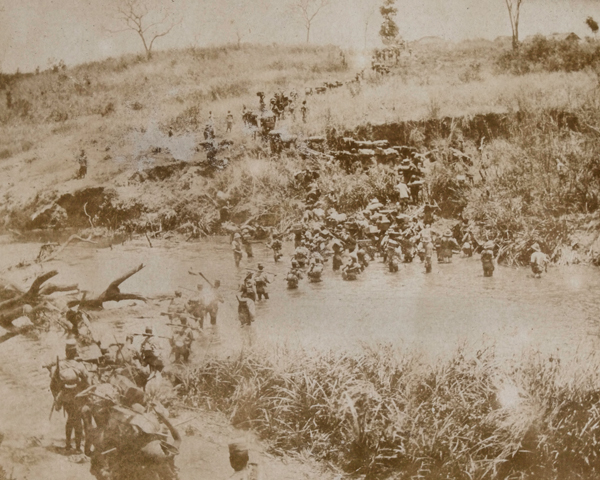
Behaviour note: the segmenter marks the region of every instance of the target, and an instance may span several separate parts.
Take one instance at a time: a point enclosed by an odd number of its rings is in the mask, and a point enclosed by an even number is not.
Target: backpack
[[[79,375],[77,371],[73,368],[68,366],[62,366],[59,371],[59,377],[62,387],[72,388],[76,386],[79,382]]]

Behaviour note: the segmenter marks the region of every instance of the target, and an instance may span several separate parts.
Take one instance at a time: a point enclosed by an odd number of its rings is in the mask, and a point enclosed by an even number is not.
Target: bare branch
[[[169,12],[165,13],[160,19],[152,22],[151,17],[156,17],[149,8],[145,0],[123,0],[122,4],[116,8],[115,20],[123,24],[125,28],[121,30],[114,31],[114,33],[130,30],[138,34],[142,42],[147,58],[151,58],[153,45],[156,40],[169,34],[175,26],[182,22],[180,21],[174,21],[166,28],[160,28],[166,24],[171,16]]]
[[[292,11],[303,23],[307,33],[306,42],[309,43],[310,39],[310,32],[313,21],[323,8],[329,5],[332,0],[294,0],[290,6]]]

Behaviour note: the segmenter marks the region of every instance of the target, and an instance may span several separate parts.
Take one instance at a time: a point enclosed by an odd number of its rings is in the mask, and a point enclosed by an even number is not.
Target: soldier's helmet
[[[491,241],[487,241],[484,246],[485,249],[489,249],[490,250],[494,248],[494,242],[490,240]]]
[[[257,270],[262,270],[264,269],[264,265],[261,263],[259,263],[257,267],[259,269]]]
[[[240,239],[241,237],[240,233],[236,232],[234,235],[234,239]]]
[[[249,452],[247,444],[244,440],[238,440],[233,442],[228,445],[229,450],[230,462],[231,466],[235,471],[239,471],[243,470],[246,466],[249,460]]]

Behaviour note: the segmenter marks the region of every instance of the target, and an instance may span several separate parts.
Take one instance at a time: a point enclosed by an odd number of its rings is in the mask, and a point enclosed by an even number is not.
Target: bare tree
[[[505,0],[509,15],[511,24],[512,34],[512,45],[514,50],[517,50],[519,46],[519,24],[520,12],[521,6],[524,0]]]
[[[236,40],[236,45],[237,49],[240,49],[243,40],[247,35],[251,33],[250,29],[246,30],[233,22],[234,24]]]
[[[173,18],[172,14],[168,11],[162,15],[150,8],[147,0],[121,0],[117,9],[116,19],[126,26],[121,31],[130,30],[136,32],[139,36],[143,44],[146,55],[149,60],[152,56],[152,49],[156,40],[169,34],[176,25],[181,23]]]
[[[327,7],[331,2],[331,0],[293,0],[291,6],[292,11],[302,22],[306,30],[306,43],[310,43],[310,34],[312,23],[315,18],[323,8]]]
[[[379,33],[383,43],[386,45],[392,45],[398,42],[399,29],[395,19],[398,11],[395,5],[397,0],[384,0],[379,10],[383,20]]]

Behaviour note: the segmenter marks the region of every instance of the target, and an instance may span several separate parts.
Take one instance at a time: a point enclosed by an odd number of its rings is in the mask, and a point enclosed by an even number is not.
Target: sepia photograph
[[[600,314],[600,203],[600,0],[0,0],[0,480],[596,480],[600,478]]]

